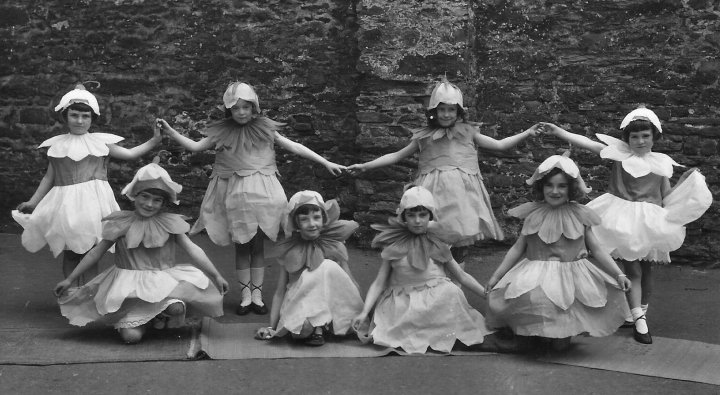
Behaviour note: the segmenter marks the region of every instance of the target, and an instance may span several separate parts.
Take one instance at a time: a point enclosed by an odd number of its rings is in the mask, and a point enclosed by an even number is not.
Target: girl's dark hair
[[[170,194],[166,191],[161,189],[155,188],[148,188],[142,190],[138,192],[135,196],[142,192],[146,192],[157,196],[161,196],[163,199],[163,207],[165,207],[171,200]]]
[[[573,201],[585,195],[579,188],[577,179],[571,177],[561,169],[556,167],[551,170],[540,179],[534,182],[532,186],[531,197],[534,201],[544,201],[544,186],[549,179],[557,174],[563,174],[568,182],[568,201]]]
[[[84,103],[72,103],[66,108],[61,112],[61,117],[64,122],[67,122],[67,114],[70,109],[77,111],[84,112],[90,112],[93,123],[99,117],[93,110],[90,106]]]
[[[653,141],[656,141],[662,138],[662,134],[656,127],[653,123],[647,120],[643,119],[639,119],[632,121],[623,129],[622,138],[623,141],[628,142],[630,133],[648,130],[651,130],[653,135]]]
[[[308,215],[313,212],[319,211],[322,213],[323,223],[327,223],[327,217],[325,211],[318,206],[313,204],[303,204],[296,209],[294,215],[293,219],[297,228],[299,225],[297,218],[300,215]]]
[[[425,115],[429,126],[432,127],[440,127],[438,120],[437,107],[426,111]],[[459,105],[455,104],[457,111],[457,115],[459,120],[465,121],[465,110]]]
[[[424,206],[417,206],[403,210],[401,214],[401,218],[403,222],[406,222],[406,212],[416,212],[427,211],[430,215],[430,219],[432,222],[433,218],[433,214],[432,211],[428,209]]]

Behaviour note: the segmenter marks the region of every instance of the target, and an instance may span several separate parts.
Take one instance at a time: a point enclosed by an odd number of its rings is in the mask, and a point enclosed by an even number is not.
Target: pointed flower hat
[[[144,190],[153,188],[165,191],[170,197],[171,202],[178,204],[177,194],[181,192],[182,186],[172,180],[168,172],[160,166],[154,160],[154,162],[140,168],[135,175],[133,179],[120,193],[134,201],[137,194]]]
[[[64,111],[66,108],[75,103],[82,103],[88,105],[96,115],[100,115],[99,105],[95,96],[85,89],[84,85],[78,83],[75,88],[63,95],[58,105],[53,109],[57,112]]]
[[[586,185],[575,162],[569,158],[569,151],[565,151],[562,155],[554,155],[549,157],[542,162],[535,171],[531,178],[525,181],[528,185],[532,185],[543,177],[554,168],[560,168],[565,173],[577,181],[578,187],[579,190],[586,194],[590,192],[592,189]]]
[[[446,77],[443,77],[442,81],[435,86],[431,94],[428,107],[429,110],[436,108],[440,103],[453,104],[463,107],[463,96],[461,90],[455,85],[449,82]]]
[[[324,214],[324,225],[336,220],[339,218],[340,212],[339,206],[334,199],[326,202],[318,192],[307,190],[296,192],[288,201],[287,210],[287,215],[284,222],[284,231],[286,236],[291,235],[293,231],[298,230],[294,217],[296,212],[299,207],[308,204],[319,207]]]
[[[260,113],[259,99],[253,87],[246,83],[240,82],[231,82],[228,86],[223,96],[223,101],[224,109],[231,109],[237,102],[240,99],[253,103],[253,106],[256,112]]]
[[[657,128],[658,132],[662,133],[662,129],[660,121],[658,117],[652,110],[642,107],[634,110],[627,114],[620,124],[620,129],[624,129],[631,122],[637,120],[645,120],[650,122]]]
[[[396,211],[398,220],[402,222],[402,213],[407,209],[422,206],[429,210],[432,213],[434,222],[438,220],[437,213],[437,205],[431,192],[422,186],[414,186],[407,189],[401,198],[399,206]]]

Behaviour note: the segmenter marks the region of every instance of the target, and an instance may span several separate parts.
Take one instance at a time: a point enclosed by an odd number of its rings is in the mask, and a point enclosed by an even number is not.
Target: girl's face
[[[296,214],[296,220],[300,235],[304,240],[314,240],[318,238],[323,227],[323,218],[322,211],[318,209],[318,210],[311,211],[307,214]]]
[[[651,152],[654,143],[653,138],[653,131],[650,129],[634,132],[630,132],[628,136],[628,143],[631,149],[635,154],[639,155],[643,155]]]
[[[543,194],[545,202],[554,207],[559,206],[568,202],[569,184],[567,177],[563,173],[559,173],[547,179],[543,187]]]
[[[92,116],[91,112],[80,111],[72,109],[68,109],[67,116],[67,123],[70,133],[76,135],[81,135],[87,133],[92,123]]]
[[[157,214],[162,208],[164,204],[164,200],[163,196],[157,195],[152,193],[148,191],[142,191],[136,195],[134,203],[135,204],[136,212],[140,215],[144,217],[151,217]]]
[[[230,108],[231,114],[232,119],[239,124],[244,125],[251,121],[253,117],[253,103],[239,98],[234,106]]]
[[[423,210],[415,211],[405,210],[405,220],[409,230],[414,234],[422,234],[427,233],[427,229],[430,221],[430,211],[425,209]]]
[[[436,108],[437,112],[438,120],[438,124],[442,127],[450,127],[454,125],[458,118],[457,105],[453,104],[440,103]]]

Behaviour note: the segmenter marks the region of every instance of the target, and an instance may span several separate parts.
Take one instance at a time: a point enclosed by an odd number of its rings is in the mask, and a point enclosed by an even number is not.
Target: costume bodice
[[[175,256],[176,248],[175,235],[171,234],[166,243],[160,247],[152,248],[148,248],[141,244],[135,248],[128,248],[125,241],[125,236],[116,240],[115,266],[122,269],[133,270],[163,270],[175,266]]]
[[[216,154],[212,177],[229,178],[232,174],[236,174],[240,176],[247,176],[259,172],[266,175],[275,174],[278,172],[276,163],[274,145],[272,142],[265,142],[247,149],[242,145],[221,148]]]
[[[573,262],[588,256],[584,235],[576,239],[572,239],[562,236],[556,241],[552,243],[545,243],[536,233],[527,236],[526,258],[530,260],[545,261],[550,261]]]
[[[436,169],[444,170],[457,169],[461,169],[470,174],[478,174],[480,171],[478,161],[478,153],[473,138],[474,129],[465,124],[458,123],[451,128],[445,129],[438,129],[434,131],[427,131],[428,136],[424,137],[417,137],[419,148],[419,160],[418,165],[420,174],[426,174]],[[416,136],[423,135],[421,130]]]
[[[65,157],[58,158],[54,157],[49,157],[49,161],[54,170],[53,186],[64,186],[82,183],[93,180],[107,180],[107,164],[109,157],[105,156],[100,157],[96,156],[88,155],[78,161]]]
[[[637,201],[646,202],[662,206],[662,199],[663,201],[662,190],[666,177],[654,173],[650,173],[636,178],[623,169],[622,162],[614,161],[612,171],[608,187],[608,192],[620,198],[630,201]]]
[[[391,261],[391,267],[390,286],[404,286],[418,284],[418,285],[423,284],[429,280],[439,278],[443,278],[447,277],[446,273],[443,266],[437,264],[434,260],[430,259],[425,269],[419,269],[410,265],[407,258],[403,258]]]

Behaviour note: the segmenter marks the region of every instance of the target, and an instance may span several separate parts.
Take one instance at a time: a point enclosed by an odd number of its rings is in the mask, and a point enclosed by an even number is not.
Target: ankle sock
[[[649,304],[641,304],[640,306],[643,312],[643,314],[647,316],[647,312],[648,310]]]
[[[251,291],[250,287],[251,281],[251,269],[240,269],[236,270],[239,284],[242,287],[241,292],[241,306],[249,306],[251,303]]]
[[[641,307],[637,307],[632,309],[631,308],[631,313],[635,322],[635,327],[638,333],[645,334],[649,332],[646,319],[639,319],[644,316],[644,314]]]
[[[264,266],[259,268],[250,268],[251,276],[251,299],[253,303],[259,306],[263,306],[264,304],[262,297],[262,288],[264,281],[264,274],[265,270]]]

